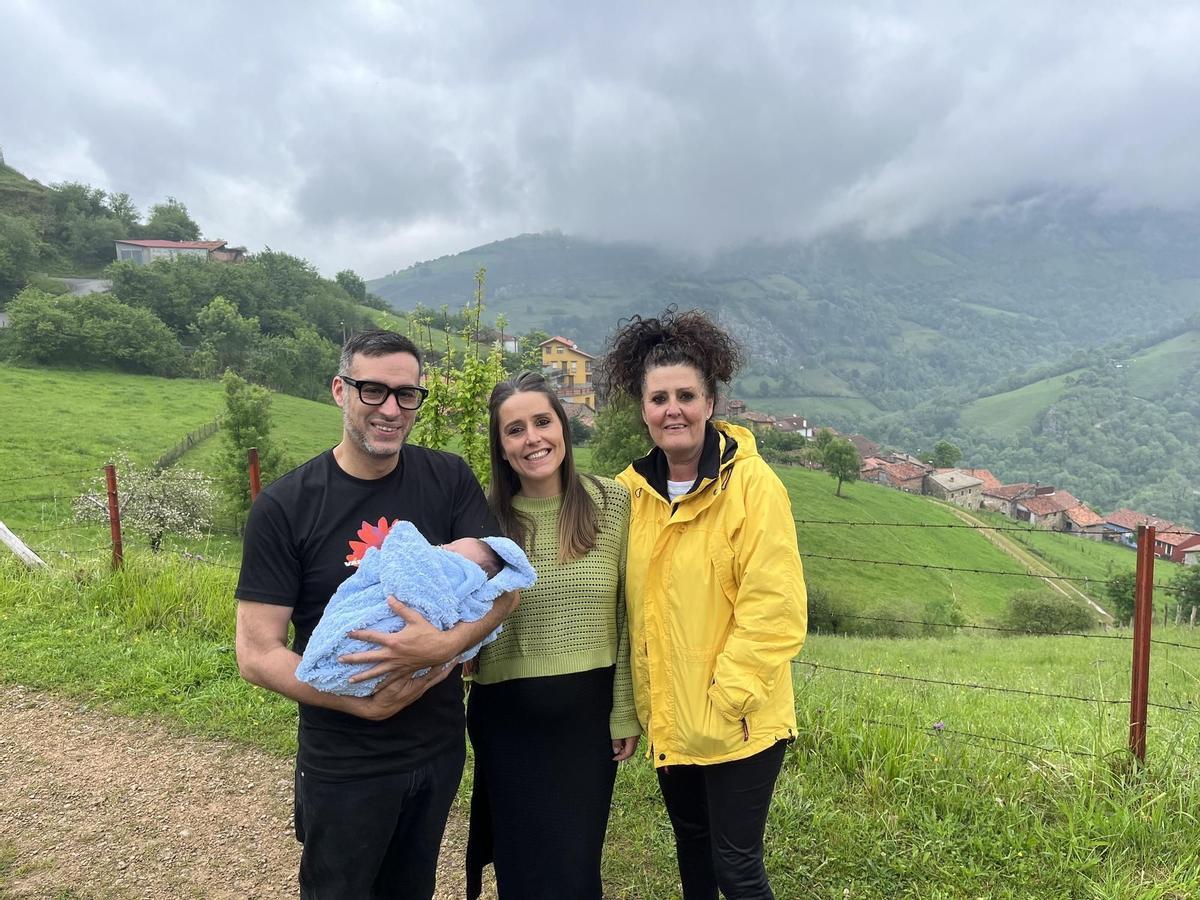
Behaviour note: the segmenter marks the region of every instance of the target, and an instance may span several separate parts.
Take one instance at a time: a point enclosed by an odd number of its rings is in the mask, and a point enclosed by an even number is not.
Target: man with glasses
[[[359,679],[389,675],[372,697],[359,698],[321,693],[294,678],[300,656],[327,602],[370,545],[379,546],[390,522],[407,518],[432,544],[499,533],[476,479],[460,457],[405,443],[427,391],[420,385],[421,363],[418,348],[395,332],[375,331],[353,336],[345,345],[331,393],[344,414],[341,443],[277,480],[257,497],[247,523],[238,597],[236,650],[240,672],[248,680],[300,703],[296,782],[296,832],[304,847],[299,871],[302,898],[431,898],[434,891],[438,847],[465,762],[465,732],[460,671],[456,657],[491,632],[516,604],[516,596],[502,595],[485,618],[442,632],[397,601],[392,606],[407,624],[397,634],[351,632],[379,648],[346,656],[344,662],[373,664]],[[295,640],[287,647],[289,623],[295,627]],[[428,675],[413,678],[414,671],[429,668]]]

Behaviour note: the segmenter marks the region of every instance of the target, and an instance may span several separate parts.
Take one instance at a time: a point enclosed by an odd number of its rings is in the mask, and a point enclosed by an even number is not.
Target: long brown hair
[[[488,502],[504,534],[526,549],[533,538],[533,521],[514,507],[513,497],[519,493],[521,485],[519,477],[507,460],[503,459],[499,428],[499,410],[503,403],[517,393],[536,392],[545,396],[561,425],[564,445],[564,457],[559,469],[562,501],[558,516],[558,542],[560,563],[583,557],[594,546],[599,528],[597,507],[575,467],[568,418],[562,403],[540,373],[527,371],[496,385],[489,399],[489,443],[491,474]],[[604,502],[608,500],[602,484],[592,476],[587,475],[599,490]]]

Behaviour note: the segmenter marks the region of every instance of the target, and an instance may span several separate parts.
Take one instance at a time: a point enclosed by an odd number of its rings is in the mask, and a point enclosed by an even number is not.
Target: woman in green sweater
[[[517,611],[506,620],[499,638],[481,650],[466,713],[475,762],[467,861],[469,899],[479,897],[482,867],[493,861],[501,900],[601,900],[600,862],[617,763],[633,754],[640,732],[632,695],[624,594],[624,565],[630,503],[627,491],[610,479],[579,475],[575,469],[565,409],[540,374],[527,372],[496,386],[490,400],[491,508],[505,535],[522,545],[538,573],[537,584],[523,593]]]

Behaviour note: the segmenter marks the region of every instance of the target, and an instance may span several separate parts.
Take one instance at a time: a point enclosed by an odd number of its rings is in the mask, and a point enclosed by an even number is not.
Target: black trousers
[[[323,781],[298,767],[296,781],[296,832],[303,845],[299,876],[301,900],[431,900],[435,889],[437,860],[449,811],[462,775],[465,759],[465,743],[458,742],[424,765],[408,772],[353,781]]]
[[[774,900],[763,862],[763,838],[769,805],[787,745],[782,741],[748,758],[712,765],[685,765],[660,768],[656,772],[675,836],[677,856],[685,900],[718,900],[718,889],[730,900]]]
[[[613,666],[573,674],[515,679],[491,685],[473,684],[468,701],[468,730],[476,756],[467,855],[467,898],[480,896],[483,868],[493,862],[500,900],[602,900],[601,860],[617,765],[612,759],[609,719],[612,703]]]

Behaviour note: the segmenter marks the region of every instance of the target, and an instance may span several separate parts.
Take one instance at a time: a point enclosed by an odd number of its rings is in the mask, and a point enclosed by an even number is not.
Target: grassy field
[[[819,424],[823,418],[834,417],[846,419],[863,419],[880,413],[879,409],[867,399],[859,397],[814,396],[762,397],[745,396],[745,400],[750,409],[778,416],[799,414],[814,422]]]
[[[768,864],[778,897],[884,898],[1189,897],[1200,891],[1200,867],[1193,849],[1200,840],[1196,713],[1152,709],[1147,771],[1134,771],[1124,755],[1128,707],[1112,702],[1128,695],[1130,643],[1125,639],[953,637],[935,640],[895,640],[813,636],[794,669],[800,733],[787,755],[768,826]],[[95,702],[122,713],[154,716],[187,732],[223,737],[285,755],[294,750],[295,714],[293,706],[238,679],[232,647],[232,569],[139,554],[121,574],[79,566],[31,576],[11,562],[0,563],[0,679]],[[620,769],[604,866],[608,896],[623,898],[678,897],[669,829],[649,762],[640,757]],[[1152,655],[1151,701],[1187,708],[1200,704],[1200,650],[1158,646]],[[1090,702],[982,690],[981,685],[1097,698]],[[1170,628],[1158,636],[1200,645],[1195,631]],[[959,684],[899,680],[897,675]]]
[[[1060,533],[1029,528],[1018,531],[1005,531],[1005,536],[1015,541],[1044,560],[1060,575],[1106,581],[1115,575],[1136,568],[1135,551],[1115,543],[1087,540]],[[1155,559],[1155,582],[1162,584],[1171,580],[1181,568],[1178,564],[1160,559]],[[972,515],[988,523],[1014,529],[1018,524],[995,512],[973,511]]]
[[[1125,363],[1126,378],[1134,393],[1142,397],[1164,397],[1174,391],[1185,377],[1195,371],[1200,355],[1200,331],[1190,331],[1176,337],[1155,345],[1137,353]]]
[[[1061,397],[1067,387],[1066,378],[1072,373],[1067,373],[1049,379],[1045,379],[1015,390],[975,400],[963,407],[960,416],[961,425],[1010,434],[1017,429],[1024,427],[1032,427],[1037,418],[1044,410]]]
[[[905,640],[813,634],[794,668],[800,736],[787,755],[769,825],[768,862],[779,897],[1191,897],[1200,891],[1197,759],[1200,741],[1194,709],[1200,700],[1200,632],[1171,627],[1155,634],[1188,647],[1157,645],[1152,655],[1151,701],[1185,710],[1152,709],[1148,770],[1133,771],[1124,752],[1128,707],[1116,702],[1128,694],[1130,642],[1120,631],[1088,638],[1002,638],[969,633]],[[0,560],[0,680],[79,697],[122,713],[153,716],[188,732],[226,738],[285,755],[294,751],[295,706],[243,682],[237,675],[232,633],[238,544],[232,537],[167,547],[203,556],[201,561],[131,546],[123,572],[108,572],[103,528],[71,537],[97,542],[93,553],[53,558],[50,572],[30,574],[11,559]],[[974,622],[1000,619],[1009,595],[1032,579],[918,568],[943,565],[1021,573],[1022,568],[973,529],[921,527],[960,523],[940,504],[869,484],[844,485],[842,499],[825,473],[784,466],[779,471],[792,499],[808,582],[868,615],[920,617],[930,600],[951,600]],[[46,477],[44,472],[101,464],[112,446],[141,447],[141,460],[154,458],[219,410],[219,386],[208,383],[67,374],[0,368],[0,401],[20,417],[0,453],[14,481],[0,484],[0,499],[47,489],[70,493],[78,476]],[[605,863],[606,891],[615,898],[678,897],[670,831],[649,763],[640,757],[620,770]],[[338,440],[337,408],[278,396],[274,408],[278,433],[295,457],[303,459]],[[1113,564],[1133,564],[1127,550],[1055,535],[1012,534],[1065,573],[1106,579]],[[63,421],[21,412],[18,402],[46,384],[85,400],[98,434],[73,440]],[[204,467],[211,463],[212,446],[201,445],[183,464]],[[985,690],[986,686],[1091,698],[1085,701]],[[911,563],[901,567],[829,560],[826,555]],[[52,454],[43,469],[26,468],[44,444]],[[38,506],[52,540],[54,503]],[[578,450],[579,466],[588,468],[590,449]]]
[[[947,508],[920,497],[868,483],[843,485],[843,497],[834,496],[835,481],[823,472],[797,467],[778,467],[777,471],[790,493],[797,522],[798,539],[809,583],[825,590],[867,615],[896,615],[900,618],[920,617],[926,602],[941,599],[952,599],[971,622],[992,622],[1002,618],[1009,596],[1033,580],[1021,577],[952,572],[906,566],[875,565],[820,559],[824,556],[1019,573],[1025,569],[976,531],[965,528],[923,528],[919,525],[962,525]],[[822,524],[826,522],[846,522],[852,524]]]

